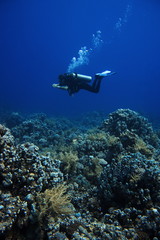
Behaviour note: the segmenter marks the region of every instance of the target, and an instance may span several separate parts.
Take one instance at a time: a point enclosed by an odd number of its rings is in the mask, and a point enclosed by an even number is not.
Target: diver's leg
[[[86,84],[86,83],[81,85],[81,87],[79,88],[87,90],[91,92],[98,93],[100,89],[101,81],[103,78],[113,74],[115,74],[115,72],[112,72],[108,70],[105,71],[101,73],[97,73],[95,76],[95,78],[92,85]]]
[[[92,85],[91,85],[84,83],[80,86],[80,89],[83,89],[91,92],[98,93],[99,91],[102,78],[103,77],[96,76]]]
[[[98,93],[100,89],[101,81],[103,77],[99,76],[95,76],[94,83],[93,81],[92,88],[93,88],[95,93]]]

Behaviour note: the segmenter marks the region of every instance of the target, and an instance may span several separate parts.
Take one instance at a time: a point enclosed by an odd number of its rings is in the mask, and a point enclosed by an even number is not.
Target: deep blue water
[[[0,31],[1,35],[0,40],[0,108],[24,112],[43,112],[48,114],[75,115],[90,111],[104,111],[108,113],[120,108],[129,108],[137,111],[151,118],[160,118],[160,95],[159,91],[160,85],[160,0],[111,0],[60,0],[56,1],[50,0],[0,0]],[[82,90],[71,98],[67,92],[52,88],[52,84],[57,82],[58,75],[66,72],[72,58],[74,57],[78,58],[78,51],[85,45],[91,54],[88,57],[89,61],[88,65],[82,65],[74,69],[77,72],[94,76],[95,72],[100,72],[108,69],[116,72],[116,75],[103,79],[100,92],[96,94]],[[100,38],[100,46],[93,46],[93,37],[99,30],[101,31]]]

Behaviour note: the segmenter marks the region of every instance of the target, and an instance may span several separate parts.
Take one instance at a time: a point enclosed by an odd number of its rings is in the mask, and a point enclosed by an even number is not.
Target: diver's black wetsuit
[[[79,79],[71,74],[64,74],[59,76],[59,86],[66,86],[68,87],[67,91],[68,90],[69,95],[71,95],[77,92],[81,89],[83,89],[91,92],[98,93],[100,88],[101,81],[103,77],[96,75],[95,74],[95,78],[92,84],[91,85],[86,82],[86,81]]]

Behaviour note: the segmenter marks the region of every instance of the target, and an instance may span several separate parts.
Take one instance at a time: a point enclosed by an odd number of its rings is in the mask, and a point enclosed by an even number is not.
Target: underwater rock
[[[127,156],[122,156],[118,159],[112,159],[112,162],[108,165],[104,167],[100,177],[98,187],[102,202],[102,206],[106,208],[113,206],[117,206],[128,207],[135,207],[140,209],[153,207],[159,204],[160,198],[160,162],[153,159],[147,160],[144,156],[139,153],[131,154]]]
[[[2,193],[2,191],[1,190],[0,199],[0,207],[1,205],[0,214],[0,220],[1,218],[0,227],[0,236],[8,232],[12,229],[14,225],[17,225],[18,227],[22,227],[23,225],[27,223],[28,217],[28,213],[29,211],[27,207],[27,202],[23,201],[19,198],[19,196],[14,197],[9,193]]]
[[[38,147],[31,143],[26,143],[21,145],[15,146],[14,143],[14,139],[11,134],[9,129],[1,125],[0,126],[0,191],[0,216],[1,220],[0,227],[0,236],[2,236],[15,227],[20,230],[21,225],[25,225],[25,224],[29,219],[29,215],[31,215],[31,204],[33,208],[34,199],[37,193],[47,188],[52,187],[63,180],[63,175],[60,171],[59,167],[60,165],[60,161],[51,159],[50,155],[46,156],[40,156],[38,152]]]
[[[16,146],[14,146],[14,142],[13,137],[8,129],[1,125],[0,150],[0,164],[1,170],[0,177],[1,181],[0,185],[1,189],[9,190],[11,192],[15,195],[17,194],[24,197],[31,192],[36,191],[34,192],[40,191],[60,181],[63,177],[63,176],[59,169],[60,161],[51,159],[50,155],[46,156],[40,156],[38,152],[38,147],[31,143],[27,143]]]
[[[34,114],[11,128],[12,131],[0,124],[0,238],[4,240],[13,239],[24,240],[71,239],[75,240],[82,239],[100,240],[105,239],[160,239],[160,158],[159,139],[148,120],[131,110],[127,109],[119,109],[109,115],[99,127],[88,115],[76,124],[66,119],[50,119],[44,114]],[[67,203],[68,195],[73,208],[64,210]],[[66,184],[67,193],[63,191],[62,184]],[[91,129],[85,128],[84,124],[95,127]],[[99,123],[100,115],[94,113],[97,118]],[[44,154],[39,154],[39,146]],[[58,210],[60,206],[60,211],[55,210],[55,203]],[[10,132],[14,133],[15,140]]]
[[[109,116],[104,122],[100,128],[101,129],[107,132],[111,135],[115,135],[117,137],[121,137],[122,134],[127,131],[131,133],[129,134],[134,134],[138,136],[143,139],[146,143],[150,144],[153,146],[157,146],[158,139],[153,130],[152,126],[145,117],[140,116],[138,113],[129,109],[118,109],[118,110],[110,114],[109,115]]]
[[[11,131],[15,139],[16,144],[22,143],[29,142],[33,143],[42,149],[46,147],[46,148],[50,146],[52,147],[54,145],[59,145],[63,143],[66,137],[70,138],[69,137],[69,135],[73,132],[70,130],[74,127],[73,126],[72,122],[66,119],[62,118],[61,119],[47,118],[45,114],[35,114],[30,116],[26,119],[20,124],[19,125],[12,128]]]
[[[8,128],[12,128],[19,125],[20,124],[24,121],[24,117],[22,116],[17,112],[12,112],[9,114],[5,114],[5,116],[3,116],[3,121],[6,125]]]
[[[146,118],[142,117],[137,113],[128,109],[120,109],[115,112],[111,113],[107,119],[103,123],[100,127],[94,129],[89,131],[81,137],[79,137],[75,143],[75,146],[78,152],[80,157],[87,156],[92,156],[95,158],[103,158],[106,162],[110,163],[114,157],[115,159],[121,154],[125,155],[129,153],[135,153],[139,152],[143,155],[148,159],[150,159],[154,156],[160,145],[160,141],[157,135],[154,131],[151,125]]]

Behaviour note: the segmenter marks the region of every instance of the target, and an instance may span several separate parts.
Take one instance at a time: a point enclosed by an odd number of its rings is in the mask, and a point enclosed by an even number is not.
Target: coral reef
[[[0,238],[4,240],[12,239],[25,240],[60,239],[89,240],[138,239],[148,239],[156,240],[160,239],[160,140],[159,129],[154,130],[146,118],[129,109],[118,109],[105,119],[103,114],[94,113],[80,119],[48,118],[44,113],[23,117],[17,113],[1,116],[0,137]]]

